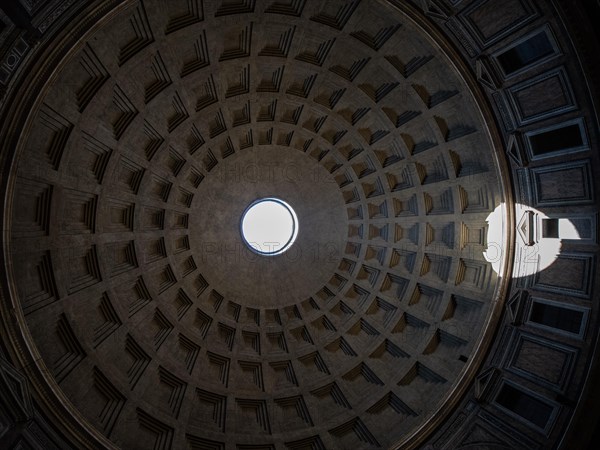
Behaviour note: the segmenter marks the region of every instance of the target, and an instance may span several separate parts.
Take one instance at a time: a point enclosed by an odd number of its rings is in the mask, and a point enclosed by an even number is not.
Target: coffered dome
[[[48,441],[60,448],[323,449],[444,447],[510,448],[554,445],[566,431],[591,363],[597,313],[590,301],[596,283],[597,221],[593,176],[598,168],[590,93],[570,78],[582,76],[549,4],[515,0],[502,5],[485,1],[424,2],[384,1],[146,1],[37,2],[7,6],[3,39],[30,56],[8,75],[3,107],[4,258],[3,309],[7,362],[8,397],[28,398],[23,386],[31,385],[33,404],[23,409],[43,416]],[[258,200],[275,198],[287,218],[290,235],[254,245],[243,220]],[[18,22],[28,11],[29,25]]]

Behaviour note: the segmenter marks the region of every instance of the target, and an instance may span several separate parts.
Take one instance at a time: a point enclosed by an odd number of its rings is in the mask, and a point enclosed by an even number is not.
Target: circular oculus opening
[[[241,233],[244,241],[252,251],[262,255],[271,256],[282,254],[292,246],[298,234],[298,219],[292,207],[281,199],[270,197],[257,200],[250,204],[243,213],[241,223]]]

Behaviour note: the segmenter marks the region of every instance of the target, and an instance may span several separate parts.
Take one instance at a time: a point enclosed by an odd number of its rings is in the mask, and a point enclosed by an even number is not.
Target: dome
[[[595,415],[583,416],[590,394],[598,310],[592,301],[597,288],[597,127],[592,66],[585,61],[597,41],[583,39],[571,28],[587,10],[578,6],[572,13],[542,0],[487,1],[273,0],[85,1],[10,2],[0,13],[3,97],[0,103],[3,171],[2,388],[0,443],[34,448],[215,449],[544,448],[586,444]]]

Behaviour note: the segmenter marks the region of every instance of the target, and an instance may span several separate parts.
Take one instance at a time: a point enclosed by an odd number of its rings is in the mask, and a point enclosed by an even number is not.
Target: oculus
[[[255,200],[245,210],[241,219],[241,235],[246,245],[253,251],[261,255],[272,256],[282,254],[292,246],[298,234],[298,220],[296,214],[291,206],[283,200],[271,197]]]

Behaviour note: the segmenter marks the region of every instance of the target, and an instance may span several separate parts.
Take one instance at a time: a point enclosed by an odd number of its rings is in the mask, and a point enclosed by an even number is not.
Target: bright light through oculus
[[[295,213],[289,204],[277,198],[264,198],[254,202],[247,208],[242,217],[241,228],[242,237],[247,245],[258,254],[271,256],[280,254],[289,249],[296,239],[298,232],[298,221]]]
[[[516,247],[517,253],[516,260],[515,275],[523,276],[541,272],[553,264],[559,256],[562,250],[562,242],[584,239],[577,224],[568,218],[549,217],[545,213],[529,206],[515,203],[516,222],[517,228]],[[487,218],[488,229],[487,236],[487,247],[483,254],[486,260],[491,263],[493,270],[502,276],[501,270],[505,252],[503,237],[508,225],[505,218],[506,206],[502,202]]]

